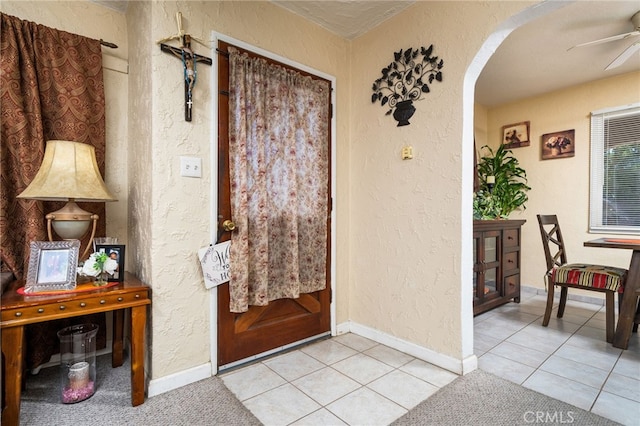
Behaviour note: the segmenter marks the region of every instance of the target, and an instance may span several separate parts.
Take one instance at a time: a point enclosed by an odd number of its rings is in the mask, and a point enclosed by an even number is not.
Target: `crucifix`
[[[212,66],[212,59],[207,57],[195,54],[191,47],[191,37],[187,34],[181,35],[183,45],[179,48],[160,43],[160,47],[163,52],[171,53],[182,60],[183,65],[185,92],[185,120],[189,122],[192,120],[192,107],[193,105],[192,92],[197,80],[197,76],[196,63],[203,63]]]

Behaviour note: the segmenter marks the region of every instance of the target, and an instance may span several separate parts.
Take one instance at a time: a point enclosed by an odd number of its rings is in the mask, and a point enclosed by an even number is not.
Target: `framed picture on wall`
[[[542,158],[543,160],[560,158],[573,157],[575,154],[575,129],[545,134],[542,135],[541,146]]]
[[[529,120],[524,122],[516,123],[503,126],[502,131],[503,135],[502,144],[506,146],[507,149],[529,146],[530,144],[529,134],[530,130],[530,124]]]
[[[115,271],[113,275],[108,278],[108,282],[120,282],[124,280],[125,264],[125,245],[118,245],[96,244],[96,252],[102,252],[107,253],[107,255],[118,263],[118,266]]]

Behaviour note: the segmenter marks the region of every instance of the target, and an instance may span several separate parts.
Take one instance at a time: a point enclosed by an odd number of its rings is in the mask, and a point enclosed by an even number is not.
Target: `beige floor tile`
[[[300,378],[291,383],[323,406],[328,404],[361,387],[359,383],[330,367],[326,367],[322,369]]]
[[[552,355],[545,363],[540,366],[541,370],[590,386],[597,389],[600,389],[609,376],[609,370],[603,370],[586,364],[579,360],[569,360],[560,356]]]
[[[521,363],[487,352],[478,359],[479,368],[500,377],[518,384],[522,384],[536,369]]]
[[[638,425],[638,420],[640,417],[640,404],[639,402],[628,399],[606,392],[601,392],[596,401],[591,411],[594,413],[612,420],[624,425],[634,426]]]
[[[588,411],[591,407],[599,393],[598,389],[540,370],[536,370],[522,385],[531,389],[551,397],[571,404]]]
[[[373,358],[363,354],[357,354],[353,356],[338,362],[332,365],[333,368],[361,384],[365,385],[389,372],[394,368]]]
[[[542,352],[505,341],[501,343],[488,352],[523,364],[535,368],[537,368],[545,362],[549,356],[547,353]]]
[[[375,392],[367,388],[363,387],[328,405],[326,408],[343,421],[350,425],[385,426],[389,424],[407,412],[406,409]]]
[[[612,373],[602,390],[640,403],[640,380],[635,379],[614,373]],[[638,419],[640,423],[640,412]]]
[[[319,361],[329,365],[354,355],[358,352],[353,349],[334,341],[335,340],[331,339],[315,343],[301,348],[301,351],[311,356]]]
[[[238,370],[223,374],[220,376],[224,383],[236,396],[241,402],[247,399],[266,391],[273,389],[286,383],[284,379],[261,363],[257,363]]]
[[[279,387],[258,395],[245,401],[244,404],[263,424],[271,426],[288,425],[304,417],[321,408],[321,406],[292,385],[288,383]]]
[[[292,426],[346,426],[347,424],[342,421],[337,417],[326,409],[323,408],[312,413],[293,423],[292,422]]]
[[[433,385],[408,374],[398,370],[394,371],[370,383],[367,387],[377,392],[396,403],[407,409],[413,408],[420,403],[436,392],[439,388]]]
[[[454,373],[424,361],[417,359],[401,367],[400,370],[405,372],[427,382],[439,387],[445,386],[460,376]]]
[[[266,366],[273,370],[287,381],[291,381],[325,367],[325,364],[308,355],[303,352],[297,350],[268,359],[263,362]]]
[[[364,350],[364,354],[370,356],[395,368],[397,368],[415,359],[415,358],[402,352],[396,350],[383,345],[379,344],[365,351]]]
[[[353,333],[347,333],[335,337],[333,340],[344,345],[349,347],[359,352],[365,351],[377,345],[377,343],[371,340]]]

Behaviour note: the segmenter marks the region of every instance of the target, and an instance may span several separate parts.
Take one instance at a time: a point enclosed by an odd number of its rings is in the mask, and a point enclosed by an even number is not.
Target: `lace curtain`
[[[249,305],[265,306],[272,300],[284,298],[297,298],[302,293],[308,293],[324,289],[326,285],[326,260],[327,240],[329,149],[329,110],[330,86],[327,81],[317,80],[229,47],[230,59],[229,139],[232,217],[238,228],[232,235],[230,260],[231,268],[230,294],[231,298],[231,312],[246,312]]]
[[[45,141],[56,139],[84,142],[94,146],[100,171],[104,177],[105,154],[105,101],[103,79],[101,46],[99,41],[47,27],[1,13],[0,59],[0,112],[1,116],[0,169],[1,188],[0,199],[1,256],[3,270],[8,269],[19,279],[24,278],[28,262],[30,241],[47,241],[45,213],[60,209],[65,203],[16,199],[37,173],[44,155]],[[44,323],[27,327],[27,337],[29,350],[28,363],[32,368],[47,361],[57,346],[58,340],[55,331],[64,327],[64,323]],[[105,235],[105,203],[80,203],[82,208],[100,216],[96,235]],[[104,329],[104,315],[99,320],[92,318]],[[104,336],[98,336],[98,345],[104,347]]]

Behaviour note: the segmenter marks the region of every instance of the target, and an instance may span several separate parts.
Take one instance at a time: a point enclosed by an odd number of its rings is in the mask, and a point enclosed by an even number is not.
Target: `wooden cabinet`
[[[516,303],[520,301],[520,266],[521,258],[520,251],[521,227],[526,220],[475,220],[474,225],[474,232],[473,257],[474,261],[473,288],[474,293],[473,306],[474,316],[508,302],[513,299]]]

